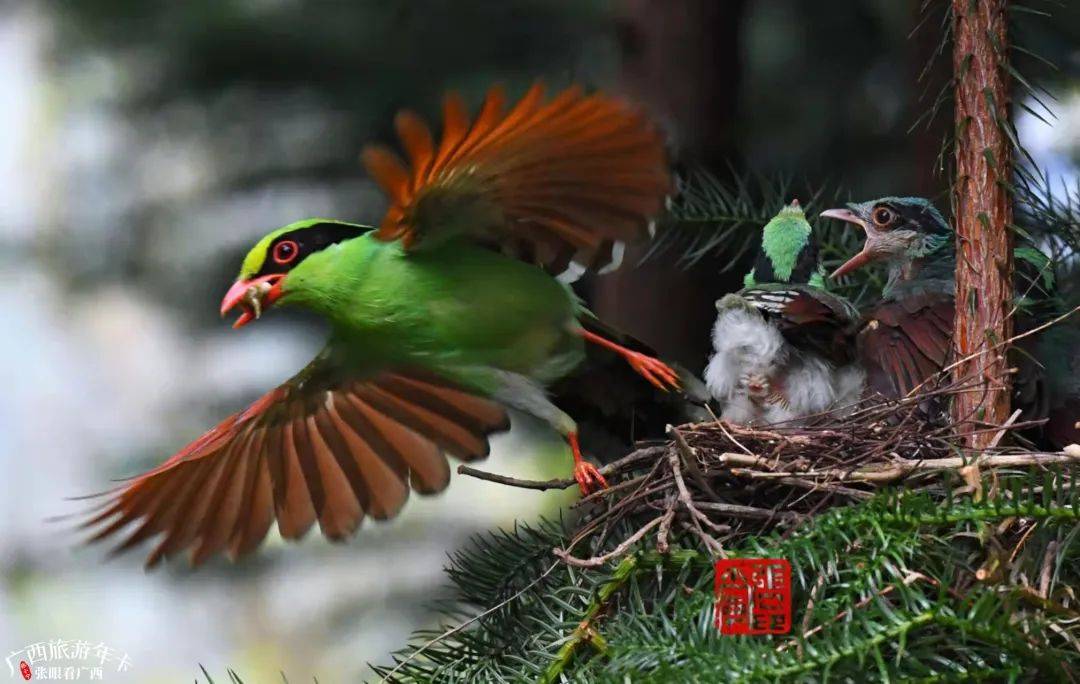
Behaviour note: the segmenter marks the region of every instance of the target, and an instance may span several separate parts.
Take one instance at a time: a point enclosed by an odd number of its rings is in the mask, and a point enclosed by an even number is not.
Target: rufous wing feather
[[[148,567],[187,548],[194,566],[221,552],[234,558],[255,550],[275,518],[283,538],[298,539],[317,521],[325,536],[338,541],[352,534],[367,516],[384,520],[397,515],[412,489],[427,494],[443,490],[450,480],[447,454],[466,460],[487,455],[489,434],[509,427],[502,407],[425,371],[406,369],[338,379],[324,354],[300,375],[224,421],[159,466],[113,491],[84,524],[95,541],[131,530],[114,550],[122,552],[149,538],[160,538],[147,560]],[[424,154],[422,139],[416,150]]]
[[[866,315],[867,322],[859,333],[858,344],[860,356],[867,370],[868,387],[886,397],[901,398],[932,378],[947,365],[951,347],[953,298],[943,294],[927,294],[907,299],[902,302],[886,302],[876,307]]]
[[[464,233],[495,242],[518,256],[532,258],[553,271],[572,257],[590,268],[601,268],[611,262],[611,242],[646,238],[649,224],[660,210],[671,185],[661,133],[643,115],[622,100],[601,94],[585,95],[578,87],[569,88],[545,103],[543,87],[537,83],[507,112],[503,92],[495,87],[488,94],[475,120],[470,121],[460,97],[452,93],[445,100],[443,135],[438,145],[421,117],[406,111],[397,116],[396,127],[408,160],[408,168],[397,154],[380,146],[368,146],[361,157],[370,175],[389,196],[391,204],[375,236],[384,240],[401,240],[408,250]]]

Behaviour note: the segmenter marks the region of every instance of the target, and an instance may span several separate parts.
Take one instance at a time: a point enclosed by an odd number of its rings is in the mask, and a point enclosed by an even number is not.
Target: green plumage
[[[750,288],[765,283],[804,283],[824,290],[825,284],[822,271],[818,262],[816,248],[812,238],[812,229],[797,201],[786,206],[764,226],[758,257],[753,268],[744,277],[744,288]]]
[[[583,358],[583,341],[575,334],[578,306],[570,291],[539,268],[503,256],[459,238],[406,255],[400,241],[381,241],[368,232],[313,253],[293,268],[283,283],[281,304],[307,308],[324,316],[332,325],[331,345],[346,354],[351,363],[375,369],[396,365],[421,366],[489,394],[498,390],[496,370],[519,374],[545,385],[569,371]],[[248,278],[260,269],[268,245],[277,236],[312,224],[307,221],[285,227],[263,239],[246,259],[240,277]]]
[[[564,437],[574,459],[573,474],[583,494],[608,486],[598,468],[584,459],[578,425],[548,397],[548,387],[558,380],[560,400],[573,390],[573,371],[598,355],[617,358],[636,383],[667,391],[681,387],[677,372],[650,354],[624,346],[579,320],[585,314],[570,290],[551,275],[575,259],[597,270],[612,261],[615,243],[644,239],[671,186],[662,136],[635,108],[622,100],[571,88],[549,101],[538,83],[510,110],[500,89],[490,90],[474,122],[460,98],[450,93],[444,101],[444,137],[438,143],[424,119],[406,110],[394,122],[408,161],[391,149],[369,145],[361,155],[370,178],[384,190],[390,203],[377,229],[333,220],[307,219],[273,231],[251,249],[219,306],[222,316],[237,309],[234,327],[243,327],[277,305],[305,308],[327,320],[332,330],[326,346],[303,370],[220,423],[154,469],[117,491],[88,524],[103,524],[97,539],[142,521],[120,548],[161,533],[148,565],[189,547],[195,564],[220,551],[236,556],[253,551],[276,517],[283,538],[299,538],[317,521],[327,538],[341,540],[354,532],[365,518],[386,519],[396,516],[411,492],[434,494],[450,483],[450,456],[467,462],[490,453],[490,435],[509,428],[508,409],[519,409],[549,424]],[[633,438],[636,425],[635,393],[621,392],[598,429],[616,426],[615,441]]]
[[[771,261],[777,281],[789,282],[799,255],[808,244],[811,232],[811,225],[806,221],[804,213],[796,203],[785,207],[763,227],[762,246],[765,255]]]
[[[754,268],[744,277],[744,287],[736,296],[755,308],[781,329],[786,340],[799,350],[813,349],[840,365],[850,362],[852,353],[850,335],[859,316],[857,309],[849,302],[827,290],[812,229],[796,199],[782,209],[762,228],[762,238]]]
[[[783,208],[763,229],[762,246],[765,254],[773,264],[773,270],[778,280],[787,282],[790,278],[799,254],[808,243],[811,232],[811,226],[806,220],[802,209],[795,205],[790,205]]]

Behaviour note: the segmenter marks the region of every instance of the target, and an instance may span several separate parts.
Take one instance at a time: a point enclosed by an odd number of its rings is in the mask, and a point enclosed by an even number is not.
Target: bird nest
[[[982,477],[1001,468],[1038,468],[1080,461],[1080,447],[1072,445],[1061,452],[1044,452],[1007,444],[1025,444],[1021,433],[1037,427],[1041,421],[1018,421],[1019,411],[1002,425],[989,425],[973,418],[956,422],[930,420],[928,406],[944,406],[952,395],[971,390],[970,383],[949,381],[899,401],[871,401],[812,417],[807,426],[740,426],[718,420],[668,427],[668,440],[640,444],[633,452],[599,469],[612,486],[587,496],[573,505],[582,513],[569,544],[554,552],[568,564],[581,567],[598,567],[623,555],[653,534],[657,551],[666,552],[675,533],[695,536],[713,555],[724,556],[724,549],[741,538],[772,529],[802,525],[824,509],[865,500],[887,486],[929,490],[943,494],[991,495],[994,479]],[[518,487],[540,490],[573,487],[574,480],[527,481],[493,474],[462,465],[459,473]],[[971,435],[988,432],[988,445],[973,453],[965,446]],[[1003,439],[1012,432],[1018,439]]]

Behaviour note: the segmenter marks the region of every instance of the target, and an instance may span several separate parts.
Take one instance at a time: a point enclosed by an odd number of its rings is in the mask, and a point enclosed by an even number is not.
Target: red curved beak
[[[284,274],[270,274],[251,279],[240,279],[233,283],[223,298],[220,309],[222,317],[238,305],[244,310],[234,323],[232,328],[239,328],[260,317],[262,312],[274,304],[283,294],[281,287]]]

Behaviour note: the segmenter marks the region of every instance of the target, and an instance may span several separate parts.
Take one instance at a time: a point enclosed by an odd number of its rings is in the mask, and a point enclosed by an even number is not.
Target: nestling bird
[[[573,474],[584,494],[606,484],[597,468],[583,459],[574,420],[550,401],[544,387],[572,372],[582,362],[586,340],[618,353],[657,388],[676,389],[677,373],[657,359],[632,351],[581,325],[586,313],[570,290],[551,276],[573,259],[596,269],[610,262],[614,243],[645,237],[671,186],[661,135],[639,112],[621,100],[571,87],[547,102],[538,83],[507,113],[501,90],[492,88],[473,122],[458,95],[445,98],[443,135],[438,143],[421,117],[404,111],[394,119],[409,165],[391,150],[373,145],[361,155],[370,175],[390,197],[390,207],[378,228],[325,219],[306,219],[268,233],[250,250],[221,304],[222,315],[239,308],[238,328],[278,305],[300,306],[328,319],[332,331],[326,346],[306,368],[241,412],[234,414],[154,469],[111,493],[89,524],[103,526],[94,538],[104,538],[133,523],[134,530],[119,549],[162,534],[147,563],[190,548],[193,565],[222,550],[235,557],[254,550],[275,518],[283,538],[301,537],[316,519],[327,538],[343,539],[367,516],[382,520],[396,516],[413,488],[424,495],[443,490],[451,477],[446,454],[468,461],[488,454],[488,434],[508,428],[507,406],[544,419],[567,440],[573,456]]]
[[[868,389],[890,398],[903,397],[945,366],[949,355],[953,325],[953,300],[955,261],[952,231],[942,215],[928,200],[915,197],[886,197],[874,201],[849,204],[847,208],[825,210],[820,216],[849,222],[864,229],[867,237],[862,250],[835,270],[831,277],[837,278],[876,262],[884,262],[889,272],[880,301],[864,313],[864,325],[859,335],[860,350],[868,375]]]
[[[884,263],[889,273],[880,301],[864,312],[864,324],[858,336],[859,353],[868,374],[868,388],[888,398],[901,398],[928,382],[949,363],[952,351],[956,263],[954,231],[929,200],[917,197],[886,197],[822,212],[821,216],[842,220],[863,229],[866,237],[863,249],[833,272],[834,279],[876,262]],[[1021,352],[1010,355],[1010,363],[1019,369],[1013,383],[1015,407],[1023,410],[1021,421],[1047,419],[1034,437],[1052,449],[1080,441],[1077,420],[1080,414],[1080,332],[1075,326],[1059,325],[1020,341]],[[1018,317],[1017,328],[1021,331],[1036,324],[1030,317]]]
[[[704,374],[709,393],[721,404],[723,419],[739,423],[767,423],[788,422],[859,401],[865,376],[854,360],[853,332],[859,314],[845,299],[826,291],[812,229],[796,199],[764,226],[756,263],[745,279],[742,291],[727,295],[717,302],[718,316],[712,332],[714,350]]]

